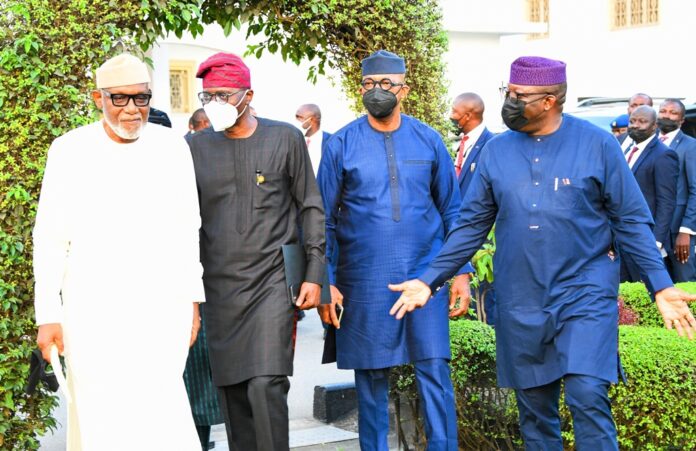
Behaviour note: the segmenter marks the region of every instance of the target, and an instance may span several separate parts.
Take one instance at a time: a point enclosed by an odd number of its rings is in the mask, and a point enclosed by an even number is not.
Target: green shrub
[[[654,302],[650,297],[647,290],[642,282],[630,283],[626,282],[621,284],[619,288],[619,296],[630,309],[638,315],[638,321],[637,325],[641,326],[658,327],[664,327],[664,323],[660,314]],[[677,283],[676,286],[690,293],[696,293],[696,282]]]
[[[629,450],[696,450],[696,343],[679,337],[675,332],[660,328],[629,326],[621,326],[619,339],[621,360],[628,382],[614,385],[609,392],[612,403],[612,410],[617,427],[619,448]],[[574,442],[569,411],[564,405],[561,409],[564,427],[563,435],[569,447],[573,449]]]
[[[609,394],[616,423],[620,448],[628,450],[693,450],[696,443],[696,343],[679,337],[675,332],[661,328],[621,326],[619,339],[621,360],[628,380],[627,384],[619,383],[610,388]],[[511,390],[496,388],[495,361],[495,341],[493,329],[480,321],[451,321],[452,375],[457,407],[460,448],[468,450],[516,450],[521,446],[515,401]],[[417,418],[411,437],[401,436],[417,449],[425,449],[425,438],[419,414],[414,374],[411,366],[407,365],[392,370],[392,396],[402,404],[397,413],[397,425],[409,430],[411,418]],[[566,449],[574,449],[571,415],[561,397],[562,430]],[[402,412],[404,404],[409,408],[409,412]]]

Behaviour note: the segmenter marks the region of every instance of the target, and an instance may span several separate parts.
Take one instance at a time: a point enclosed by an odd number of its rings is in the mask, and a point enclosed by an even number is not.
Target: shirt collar
[[[667,141],[672,141],[680,131],[680,128],[678,128],[666,134],[663,134],[660,131],[659,137],[665,136],[667,137]]]
[[[473,146],[478,140],[482,134],[484,129],[485,129],[485,127],[482,122],[468,133],[465,135],[468,136],[467,143],[468,145],[472,145]]]

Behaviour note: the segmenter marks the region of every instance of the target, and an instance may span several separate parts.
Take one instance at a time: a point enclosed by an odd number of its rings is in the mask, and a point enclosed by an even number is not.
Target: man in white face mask
[[[248,68],[238,56],[219,52],[202,63],[196,76],[203,79],[203,91],[198,95],[214,129],[194,134],[190,143],[197,179],[202,220],[201,237],[201,260],[205,269],[204,282],[209,308],[204,311],[214,384],[218,387],[231,450],[266,450],[281,451],[289,449],[287,393],[293,368],[293,327],[296,309],[311,309],[319,304],[324,268],[324,212],[303,135],[295,126],[250,115],[249,104],[253,97]],[[303,229],[303,242],[307,263],[305,278],[294,305],[290,303],[286,286],[281,246],[299,242],[297,215]]]
[[[321,111],[317,104],[304,104],[299,107],[295,115],[298,126],[303,132],[310,156],[315,176],[316,176],[326,143],[331,134],[326,132],[321,129]]]

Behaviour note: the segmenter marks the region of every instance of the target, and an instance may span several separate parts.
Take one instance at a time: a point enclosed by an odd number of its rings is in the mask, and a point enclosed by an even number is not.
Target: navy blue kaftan
[[[548,384],[567,374],[584,374],[613,382],[617,380],[617,360],[619,260],[610,251],[614,238],[623,251],[631,254],[656,291],[672,285],[651,232],[651,214],[615,138],[586,121],[565,114],[560,128],[552,134],[538,137],[511,131],[490,140],[479,164],[478,172],[464,198],[460,217],[437,258],[419,278],[436,289],[476,252],[495,221],[497,245],[494,263],[497,310],[496,325],[498,382],[500,386],[524,389]]]
[[[340,329],[336,332],[337,366],[346,369],[377,369],[430,358],[449,358],[448,301],[445,290],[424,308],[400,321],[388,314],[398,295],[387,288],[388,284],[418,276],[441,248],[446,233],[454,224],[460,204],[460,195],[451,159],[438,133],[424,124],[406,115],[402,115],[400,127],[392,132],[380,132],[373,129],[364,116],[354,121],[332,136],[321,161],[318,178],[327,217],[327,254],[329,258],[329,279],[344,295],[344,313]]]

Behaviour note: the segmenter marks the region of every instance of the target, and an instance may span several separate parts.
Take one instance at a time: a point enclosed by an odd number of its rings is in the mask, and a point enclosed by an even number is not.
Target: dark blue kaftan
[[[441,248],[446,233],[454,224],[460,204],[459,191],[451,159],[438,133],[422,123],[402,114],[400,128],[390,133],[379,132],[370,127],[366,115],[354,121],[332,136],[321,161],[318,178],[327,217],[327,253],[330,262],[329,279],[344,295],[344,316],[336,337],[338,367],[346,369],[378,369],[424,359],[449,357],[448,301],[445,290],[425,307],[400,321],[388,314],[398,295],[387,288],[388,283],[395,283],[418,276]]]
[[[623,251],[631,254],[656,291],[672,285],[651,232],[651,214],[615,138],[586,121],[564,114],[562,125],[554,134],[537,137],[511,131],[490,140],[479,164],[478,172],[464,198],[460,217],[437,258],[419,278],[434,288],[438,287],[475,253],[495,221],[497,245],[494,263],[497,310],[496,325],[498,384],[505,387],[524,388],[541,386],[568,374],[589,375],[613,382],[617,380],[617,357],[619,260],[608,253],[615,238]]]

